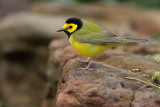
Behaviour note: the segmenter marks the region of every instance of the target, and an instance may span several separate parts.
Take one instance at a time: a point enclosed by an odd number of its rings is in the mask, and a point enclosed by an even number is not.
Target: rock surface
[[[116,47],[116,50],[123,52],[131,53],[132,54],[147,55],[152,56],[159,55],[160,53],[160,45],[159,41],[153,40],[154,39],[149,39],[149,41],[144,43],[133,43],[129,44]]]
[[[133,105],[142,105],[140,100],[136,100],[146,98],[147,100],[143,100],[143,104],[145,105],[150,104],[151,107],[152,105],[156,107],[160,106],[160,104],[156,102],[159,101],[159,96],[155,99],[151,99],[153,97],[146,97],[149,95],[144,94],[141,98],[138,94],[140,88],[144,86],[142,83],[135,81],[125,79],[123,78],[127,76],[129,77],[133,77],[146,81],[151,82],[143,77],[139,76],[134,73],[130,73],[124,70],[115,68],[111,66],[100,63],[95,62],[90,66],[94,68],[94,70],[93,71],[83,70],[77,70],[77,68],[82,67],[84,67],[84,63],[83,63],[78,59],[71,59],[73,60],[69,60],[63,68],[63,72],[59,82],[59,85],[57,95],[57,99],[56,106],[59,107],[64,107],[62,106],[69,107],[83,107],[87,106],[92,107],[118,107],[122,106],[125,107],[129,107]],[[152,90],[151,96],[155,95],[160,92],[159,91],[158,89],[154,89],[151,87],[144,87],[143,91],[147,93],[148,90]],[[148,103],[149,99],[152,100],[152,103]]]
[[[134,97],[132,104],[133,107],[145,107],[149,106],[152,107],[150,106],[155,107],[159,107],[160,105],[160,95],[159,97],[160,93],[160,90],[155,89],[151,88],[143,87],[141,88],[135,92]]]

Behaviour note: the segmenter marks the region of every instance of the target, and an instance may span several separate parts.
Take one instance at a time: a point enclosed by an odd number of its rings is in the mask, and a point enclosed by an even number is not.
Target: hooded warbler
[[[74,17],[70,17],[72,18],[67,19],[62,29],[57,30],[57,32],[64,31],[68,36],[70,44],[81,54],[87,57],[91,57],[90,58],[88,61],[88,66],[85,68],[80,68],[85,70],[89,69],[90,64],[93,57],[98,55],[104,51],[108,49],[116,46],[122,44],[132,42],[144,42],[148,40],[144,39],[137,39],[120,37],[113,33],[109,31],[104,28],[86,20]]]

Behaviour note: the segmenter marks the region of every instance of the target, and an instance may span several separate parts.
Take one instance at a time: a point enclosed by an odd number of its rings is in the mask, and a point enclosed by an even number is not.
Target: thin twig
[[[129,77],[125,77],[125,79],[135,80],[141,82],[145,84],[149,84],[149,85],[157,88],[160,89],[160,87],[156,86],[156,85],[142,80],[135,78]]]

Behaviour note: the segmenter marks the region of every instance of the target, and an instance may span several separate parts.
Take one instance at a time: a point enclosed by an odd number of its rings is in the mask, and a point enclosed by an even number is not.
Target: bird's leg
[[[81,59],[81,62],[85,62],[83,63],[88,62],[89,64],[89,60],[92,58],[88,57],[87,60],[83,59]]]
[[[88,64],[86,68],[84,69],[89,69],[90,66],[92,61],[92,59],[91,57],[88,61]]]
[[[88,63],[90,63],[93,58],[94,57],[88,57],[87,60],[88,58]]]
[[[79,68],[77,69],[88,70],[95,70],[93,68],[89,69],[90,66],[92,62],[93,57],[92,57],[88,60],[88,64],[86,68]]]

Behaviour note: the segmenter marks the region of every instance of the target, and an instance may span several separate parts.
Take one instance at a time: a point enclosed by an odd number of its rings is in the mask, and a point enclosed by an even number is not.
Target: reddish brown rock
[[[142,86],[142,88],[138,90],[135,92],[132,104],[133,107],[160,107],[160,90],[159,90],[152,88],[148,87],[144,87],[144,89]]]
[[[62,94],[62,93],[58,95],[57,103],[56,106],[59,107],[70,107],[81,106],[77,99],[75,98],[73,97],[75,96],[66,95],[68,94]]]
[[[56,106],[59,107],[69,107],[67,106],[74,107],[83,107],[87,106],[98,107],[118,107],[122,106],[124,107],[128,107],[133,103],[134,93],[137,90],[144,86],[145,85],[141,83],[136,81],[124,79],[125,76],[137,78],[142,80],[151,82],[143,77],[136,75],[136,73],[131,73],[127,72],[124,70],[115,68],[111,66],[100,63],[95,62],[90,66],[95,69],[93,71],[83,70],[77,70],[77,68],[86,66],[78,59],[73,59],[68,61],[65,65],[63,69],[63,72],[59,82],[59,86],[58,89]],[[160,90],[154,88],[153,92],[155,95],[157,91],[159,91]],[[141,103],[140,99],[138,103]]]
[[[101,61],[107,64],[114,66],[118,68],[120,68],[124,69],[129,70],[137,68],[140,69],[141,72],[144,73],[145,73],[146,70],[159,70],[159,68],[160,64],[159,64],[152,59],[154,58],[147,56],[143,56],[131,54],[125,53],[113,52],[107,51],[101,55],[97,57],[97,61]]]

